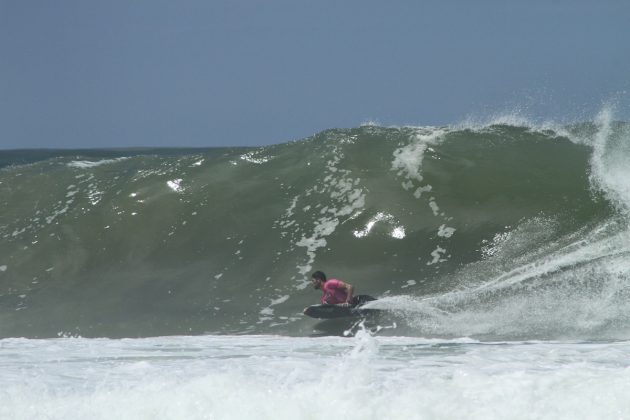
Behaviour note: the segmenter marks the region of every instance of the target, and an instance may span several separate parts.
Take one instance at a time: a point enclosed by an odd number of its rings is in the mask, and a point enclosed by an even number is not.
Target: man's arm
[[[353,285],[344,282],[340,282],[342,287],[345,289],[347,296],[347,298],[345,304],[350,305],[353,297],[353,292],[354,290]]]

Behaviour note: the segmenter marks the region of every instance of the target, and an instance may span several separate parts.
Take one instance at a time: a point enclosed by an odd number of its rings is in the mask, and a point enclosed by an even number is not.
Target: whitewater
[[[476,342],[472,340],[434,340],[405,337],[374,337],[364,331],[351,338],[316,338],[269,336],[181,336],[120,340],[73,338],[45,340],[3,339],[0,360],[3,378],[0,411],[1,418],[117,419],[279,419],[348,417],[366,419],[488,418],[543,419],[627,418],[630,414],[627,393],[630,377],[629,363],[630,347],[627,342],[603,343],[566,342]]]
[[[164,418],[169,419],[321,419],[336,416],[372,419],[435,419],[476,418],[555,419],[630,418],[630,362],[630,239],[628,221],[630,205],[630,125],[615,120],[612,109],[603,109],[592,121],[565,125],[504,118],[443,127],[382,127],[372,124],[350,129],[331,129],[299,141],[254,148],[0,151],[0,419]],[[366,306],[380,311],[366,319],[316,320],[302,316],[302,309],[320,298],[307,282],[314,269],[348,281],[356,290],[379,298]]]

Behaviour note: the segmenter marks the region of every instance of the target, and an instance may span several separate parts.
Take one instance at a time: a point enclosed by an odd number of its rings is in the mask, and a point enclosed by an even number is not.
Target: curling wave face
[[[307,285],[310,272],[317,268],[353,283],[358,291],[382,298],[370,304],[385,311],[380,323],[396,325],[386,334],[437,337],[469,336],[489,339],[572,338],[629,338],[630,242],[628,235],[630,128],[604,109],[594,122],[562,127],[498,124],[433,128],[364,126],[352,129],[329,130],[303,140],[269,147],[190,150],[0,152],[0,313],[0,337],[76,335],[112,337],[215,333],[312,335],[314,322],[300,315],[303,307],[319,298]],[[323,324],[323,334],[336,329]]]

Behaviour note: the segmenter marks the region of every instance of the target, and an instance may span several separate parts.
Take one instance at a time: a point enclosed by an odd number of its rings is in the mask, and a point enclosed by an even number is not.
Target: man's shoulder
[[[334,279],[331,279],[327,280],[325,284],[329,286],[330,287],[338,287],[339,285],[343,283],[343,281],[338,279],[332,278]]]

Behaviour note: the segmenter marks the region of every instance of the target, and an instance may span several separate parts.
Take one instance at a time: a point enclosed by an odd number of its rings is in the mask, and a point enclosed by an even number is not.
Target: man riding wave
[[[353,297],[354,287],[350,284],[338,279],[327,279],[325,274],[321,271],[317,271],[312,274],[311,281],[315,290],[320,289],[323,291],[323,295],[321,299],[321,304],[341,304],[344,306],[348,306],[353,305]]]
[[[339,305],[344,307],[361,305],[369,301],[376,300],[372,297],[367,295],[361,295],[353,296],[354,288],[351,284],[338,279],[327,279],[326,275],[321,271],[315,271],[311,277],[311,281],[315,289],[321,289],[323,293],[321,300],[321,304],[328,304]]]

